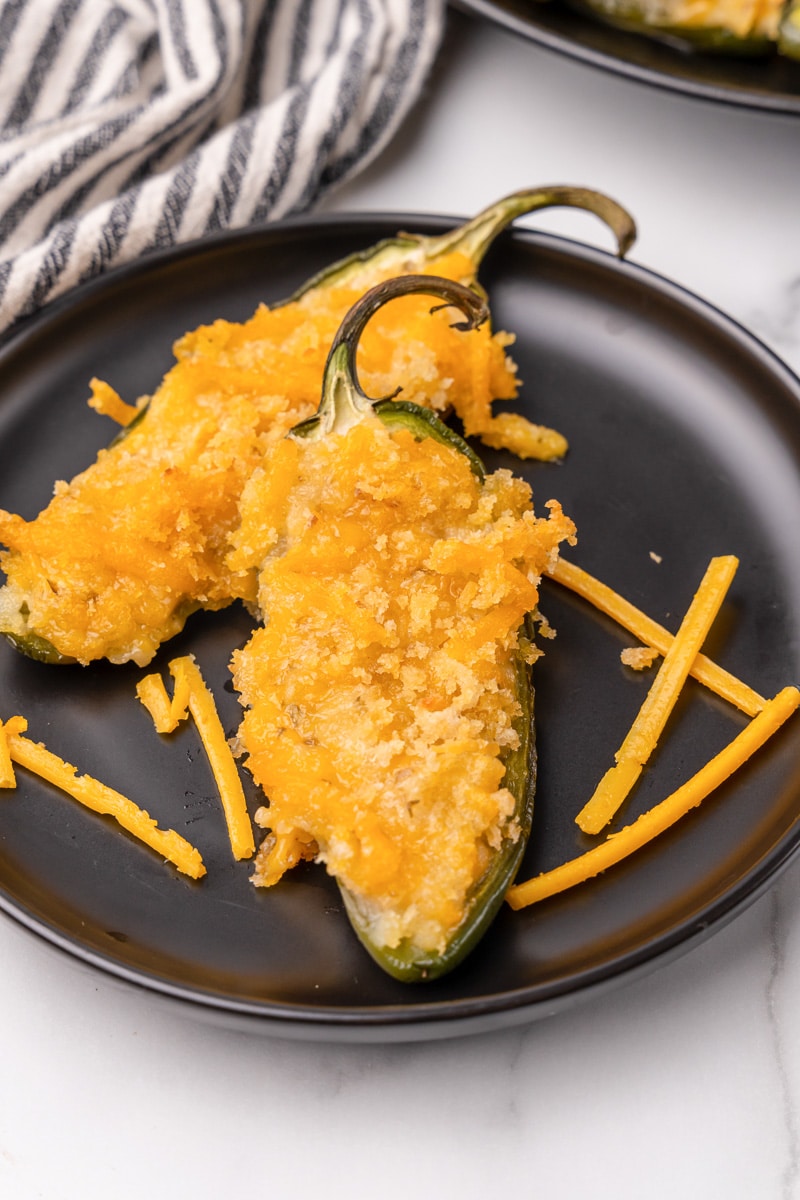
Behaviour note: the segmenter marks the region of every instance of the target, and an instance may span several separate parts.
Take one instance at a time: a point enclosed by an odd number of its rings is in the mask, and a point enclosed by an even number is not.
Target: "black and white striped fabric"
[[[351,176],[386,143],[415,100],[435,54],[441,30],[444,0],[0,0],[0,330],[98,272],[154,249],[222,230],[309,210],[327,188]]]

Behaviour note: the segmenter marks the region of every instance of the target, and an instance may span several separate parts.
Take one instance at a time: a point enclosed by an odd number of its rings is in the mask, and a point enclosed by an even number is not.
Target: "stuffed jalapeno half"
[[[531,637],[541,572],[555,561],[561,541],[574,539],[574,526],[553,500],[547,517],[534,515],[529,485],[503,469],[489,475],[466,445],[427,411],[402,400],[369,401],[356,376],[355,353],[364,325],[379,309],[411,291],[432,294],[461,309],[470,325],[486,317],[482,298],[444,278],[417,276],[384,282],[368,292],[347,317],[330,351],[318,414],[298,426],[263,462],[244,490],[234,566],[257,571],[263,623],[233,659],[234,682],[246,711],[237,737],[247,766],[268,799],[255,818],[268,831],[258,853],[254,883],[270,888],[303,859],[319,861],[338,882],[354,930],[373,958],[391,975],[405,981],[435,979],[460,962],[494,918],[524,851],[531,822],[535,780],[530,666],[539,653]]]

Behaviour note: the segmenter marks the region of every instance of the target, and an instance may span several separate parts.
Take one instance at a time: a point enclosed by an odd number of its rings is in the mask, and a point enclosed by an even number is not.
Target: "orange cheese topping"
[[[252,437],[258,414],[251,398],[229,396],[227,409],[219,395],[208,401],[195,370],[173,370],[159,389],[146,416],[111,448],[101,451],[94,465],[67,484],[58,482],[50,505],[32,522],[0,511],[0,541],[10,548],[0,558],[8,583],[0,594],[0,627],[24,636],[31,630],[48,640],[63,654],[84,663],[103,656],[117,663],[131,659],[142,665],[150,661],[160,643],[180,630],[189,612],[198,607],[218,608],[246,590],[249,581],[230,577],[224,567],[227,531],[237,519],[237,495],[248,467],[241,450]]]
[[[390,947],[409,937],[424,949],[441,950],[463,914],[467,894],[504,838],[516,838],[513,797],[503,785],[503,752],[518,743],[513,658],[520,651],[531,660],[537,652],[521,643],[520,622],[537,605],[539,576],[574,527],[553,501],[549,520],[534,517],[528,485],[501,470],[480,485],[464,456],[430,439],[417,442],[404,430],[389,431],[373,418],[338,436],[311,444],[286,440],[244,491],[242,525],[234,558],[238,569],[259,565],[259,601],[266,623],[234,657],[234,679],[247,710],[239,735],[250,769],[270,800],[256,818],[270,832],[258,853],[256,883],[270,885],[301,858],[315,857],[354,894],[370,917],[376,942]]]
[[[181,629],[188,614],[200,607],[215,609],[237,599],[254,600],[255,573],[231,571],[226,564],[243,486],[270,447],[318,406],[325,356],[343,315],[362,292],[363,278],[357,287],[325,288],[273,311],[263,307],[242,325],[219,321],[186,335],[176,345],[177,361],[153,396],[145,415],[71,483],[57,482],[52,502],[31,522],[0,510],[0,564],[9,582],[0,592],[0,628],[22,638],[32,632],[52,643],[60,653],[84,663],[100,658],[148,664],[159,645]],[[508,336],[483,328],[467,333],[452,330],[453,310],[430,313],[432,298],[411,295],[385,306],[369,324],[359,356],[362,383],[376,397],[403,383],[403,397],[440,410],[454,403],[472,433],[491,420],[492,398],[515,395],[514,367],[505,357]],[[450,255],[435,265],[453,275],[469,274],[470,263],[463,255]],[[94,382],[93,401],[105,390]]]

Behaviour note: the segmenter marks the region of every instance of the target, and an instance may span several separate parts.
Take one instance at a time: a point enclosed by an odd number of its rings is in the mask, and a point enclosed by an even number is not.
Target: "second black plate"
[[[613,27],[571,8],[565,0],[457,0],[456,7],[485,18],[531,41],[593,66],[641,82],[698,98],[758,110],[800,116],[800,63],[775,55],[763,58],[743,58],[686,51],[671,45]]]
[[[523,912],[505,911],[465,966],[437,983],[412,987],[390,980],[368,959],[350,930],[334,884],[318,867],[302,867],[268,893],[251,887],[249,866],[232,862],[210,774],[192,727],[160,740],[135,697],[136,667],[51,668],[25,660],[0,643],[0,715],[25,714],[31,736],[132,798],[199,846],[209,873],[199,884],[180,876],[113,826],[28,775],[0,801],[0,909],[74,958],[200,1016],[292,1036],[381,1040],[449,1036],[541,1016],[665,960],[717,928],[764,888],[800,845],[800,749],[796,729],[787,729],[747,768],[659,842],[594,882]],[[485,453],[489,465],[521,470],[532,483],[537,506],[556,496],[577,523],[581,541],[571,556],[674,630],[711,556],[733,552],[742,564],[709,648],[721,662],[766,696],[800,677],[800,548],[793,533],[800,519],[800,382],[745,331],[681,289],[606,254],[553,238],[518,232],[502,236],[482,271],[498,327],[516,331],[524,413],[565,432],[572,447],[563,465],[522,464],[506,455]],[[172,339],[203,321],[246,318],[260,301],[277,301],[325,264],[405,227],[438,232],[455,223],[403,215],[302,221],[226,236],[145,259],[66,296],[20,330],[0,352],[0,504],[30,518],[47,502],[55,479],[68,478],[90,462],[111,431],[85,404],[92,375],[107,379],[128,399],[153,390],[170,363]],[[533,835],[521,878],[575,856],[585,844],[572,820],[608,765],[649,684],[620,665],[619,650],[631,640],[572,596],[545,585],[542,606],[559,633],[536,668],[540,777]],[[743,718],[698,686],[689,685],[660,751],[619,821],[660,800],[742,727]],[[245,611],[197,615],[153,666],[191,649],[218,698],[225,728],[233,733],[241,716],[226,665],[251,628]]]

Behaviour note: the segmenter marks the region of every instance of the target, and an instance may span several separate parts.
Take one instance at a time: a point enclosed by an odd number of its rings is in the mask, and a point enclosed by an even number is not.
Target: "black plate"
[[[76,958],[205,1016],[296,1036],[366,1040],[448,1036],[541,1016],[666,959],[717,927],[758,894],[797,850],[800,753],[796,728],[779,735],[751,766],[656,845],[591,884],[525,912],[506,911],[465,966],[435,985],[404,986],[389,979],[367,958],[351,933],[332,881],[317,867],[303,866],[269,893],[251,887],[249,866],[232,864],[209,773],[193,728],[160,740],[134,696],[138,668],[48,668],[0,644],[2,716],[23,712],[33,737],[148,808],[161,824],[182,830],[200,848],[209,870],[202,883],[189,882],[114,827],[27,775],[0,803],[0,906],[12,917]],[[717,658],[765,695],[800,677],[800,551],[795,533],[800,515],[800,382],[745,331],[678,287],[603,253],[554,238],[519,232],[501,237],[481,274],[492,295],[496,325],[517,331],[525,412],[564,431],[573,446],[564,465],[521,465],[504,454],[485,454],[490,465],[519,468],[532,481],[538,506],[555,495],[579,524],[580,545],[572,556],[674,629],[711,555],[735,552],[743,563],[712,640]],[[62,299],[12,337],[0,354],[0,504],[31,518],[47,501],[54,480],[75,474],[109,437],[109,424],[86,408],[87,382],[93,374],[109,380],[129,399],[153,389],[171,360],[170,341],[185,330],[216,317],[244,319],[261,299],[274,302],[330,260],[410,225],[432,233],[455,222],[403,217],[337,217],[220,237],[126,267]],[[544,607],[559,633],[536,670],[540,780],[533,838],[521,878],[554,865],[580,851],[573,816],[590,793],[643,697],[648,679],[622,669],[617,655],[629,639],[578,601],[545,584]],[[739,730],[744,719],[691,683],[660,752],[628,806],[623,822],[661,798]],[[240,608],[197,616],[154,665],[191,648],[219,698],[224,724],[232,733],[240,715],[226,672],[231,650],[249,636],[250,620]]]
[[[538,44],[593,66],[641,82],[699,98],[762,111],[800,115],[800,63],[775,55],[764,58],[743,58],[694,52],[613,27],[569,7],[567,0],[457,0],[455,7],[487,19]]]

